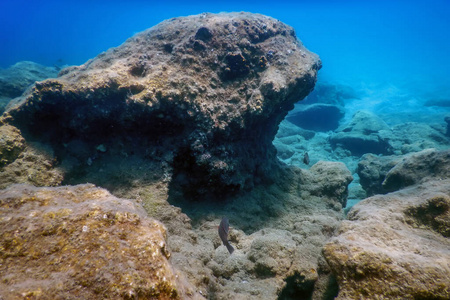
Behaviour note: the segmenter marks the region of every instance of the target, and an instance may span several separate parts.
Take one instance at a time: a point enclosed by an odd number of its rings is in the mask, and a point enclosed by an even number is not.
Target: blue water
[[[108,1],[0,0],[0,67],[5,68],[19,61],[30,60],[46,65],[63,64],[81,64],[99,53],[124,42],[127,38],[168,18],[205,12],[238,11],[250,11],[269,15],[294,27],[298,36],[308,49],[319,54],[323,62],[320,79],[358,86],[392,85],[417,89],[421,93],[438,93],[450,96],[449,86],[450,70],[450,0],[431,0],[389,1],[385,0],[359,1],[306,0],[300,1],[235,1],[154,1],[134,0],[122,1],[112,0]]]

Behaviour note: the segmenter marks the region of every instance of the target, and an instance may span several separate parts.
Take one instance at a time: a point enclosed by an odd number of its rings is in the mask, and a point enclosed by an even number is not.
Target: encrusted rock
[[[377,156],[370,154],[363,156],[359,163],[357,172],[360,177],[360,183],[369,196],[376,194],[383,194],[395,191],[405,187],[420,183],[432,179],[444,179],[450,177],[450,150],[439,151],[435,149],[427,149],[417,153],[412,153],[402,156]]]
[[[21,135],[19,130],[13,126],[7,125],[3,125],[5,126],[0,126],[0,169],[6,165],[14,161],[25,148],[25,141]]]
[[[81,185],[70,187],[48,188],[38,188],[27,185],[14,185],[0,192],[0,284],[1,296],[7,299],[26,298],[67,299],[71,298],[88,299],[104,298],[115,299],[151,298],[166,299],[184,299],[198,296],[190,286],[177,279],[177,274],[172,268],[168,261],[170,254],[166,247],[166,235],[164,225],[147,217],[144,210],[130,200],[116,198],[103,189],[90,185]]]
[[[387,173],[382,185],[386,191],[395,191],[405,187],[424,182],[433,178],[442,179],[446,179],[450,177],[450,150],[442,151],[438,151],[435,149],[427,149],[415,154],[408,156],[396,165]]]
[[[360,183],[362,187],[366,192],[368,197],[377,194],[384,194],[388,192],[388,191],[384,189],[382,184],[385,179],[387,173],[398,163],[402,160],[402,156],[379,156],[372,154],[365,154],[358,163],[357,172],[360,178]]]
[[[332,239],[324,248],[324,255],[339,283],[339,294],[337,300],[362,299],[450,299],[450,225],[450,179],[429,181],[421,185],[399,191],[391,194],[374,196],[359,203],[348,213],[348,220],[341,223],[338,236]]]
[[[346,206],[348,193],[348,186],[353,179],[351,173],[343,163],[339,162],[331,162],[319,161],[310,168],[308,172],[304,172],[301,181],[301,188],[304,193],[308,192],[317,196],[322,196],[326,199],[332,199],[331,205],[336,205],[335,209],[340,210]]]
[[[16,101],[9,111],[10,123],[18,127],[26,136],[50,144],[55,150],[57,158],[71,174],[82,174],[83,164],[71,164],[72,159],[65,146],[76,140],[86,144],[91,153],[87,155],[88,165],[115,154],[149,156],[155,159],[162,159],[162,152],[173,167],[173,183],[182,186],[186,195],[196,198],[211,194],[218,197],[251,187],[261,179],[254,175],[268,174],[276,163],[275,150],[272,144],[279,123],[293,107],[294,103],[302,99],[313,89],[321,63],[318,56],[308,51],[296,37],[293,29],[279,21],[262,15],[245,13],[225,13],[221,14],[205,14],[170,19],[129,39],[119,47],[111,49],[80,66],[61,70],[59,78],[39,82],[25,95]],[[97,156],[95,146],[103,144],[108,151]],[[71,173],[72,168],[80,171]]]
[[[0,189],[5,188],[10,185],[16,183],[28,183],[37,186],[55,186],[61,184],[63,177],[63,173],[61,169],[57,168],[53,156],[53,152],[51,148],[32,143],[26,143],[20,132],[16,127],[6,124],[0,126]]]

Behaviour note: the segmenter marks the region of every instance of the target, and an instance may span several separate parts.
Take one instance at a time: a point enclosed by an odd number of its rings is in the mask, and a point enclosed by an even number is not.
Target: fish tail
[[[231,255],[234,251],[234,249],[228,241],[225,245]]]

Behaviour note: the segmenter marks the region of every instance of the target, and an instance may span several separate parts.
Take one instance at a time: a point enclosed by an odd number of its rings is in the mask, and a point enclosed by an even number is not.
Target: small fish
[[[224,217],[221,221],[218,230],[219,236],[221,239],[223,243],[223,245],[225,245],[231,255],[234,251],[234,249],[230,244],[228,240],[229,226],[229,221],[227,217]]]
[[[307,165],[309,165],[310,161],[310,159],[308,153],[309,152],[305,152],[303,159],[303,163]]]

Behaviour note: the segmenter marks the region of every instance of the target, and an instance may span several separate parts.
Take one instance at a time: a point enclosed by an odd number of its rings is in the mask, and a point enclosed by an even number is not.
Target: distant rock
[[[45,79],[57,77],[58,73],[58,68],[45,66],[29,61],[23,61],[15,64],[7,69],[0,69],[0,114],[3,112],[8,102],[13,98],[20,96],[29,86],[37,81],[41,81]]]
[[[360,177],[360,183],[369,196],[376,194],[384,194],[390,192],[396,191],[405,187],[424,182],[433,179],[443,179],[450,176],[450,150],[445,150],[439,151],[435,149],[427,149],[420,152],[412,153],[402,156],[377,156],[370,154],[364,155],[358,164],[357,172]]]
[[[435,149],[428,149],[417,153],[413,154],[405,158],[388,171],[382,185],[386,191],[395,191],[405,187],[425,182],[432,179],[445,179],[450,178],[450,150],[438,151]]]
[[[159,222],[147,217],[145,211],[131,200],[116,198],[103,189],[90,185],[81,185],[70,187],[48,188],[38,188],[27,185],[14,185],[0,192],[0,209],[2,217],[0,221],[0,289],[5,299],[28,298],[68,299],[74,297],[84,299],[106,298],[123,299],[137,298],[180,299],[198,299],[202,298],[193,287],[188,285],[169,263],[170,254],[166,246],[166,231],[163,225]]]
[[[366,153],[381,154],[385,155],[392,153],[392,149],[388,139],[392,138],[392,132],[388,125],[381,119],[372,113],[364,111],[357,111],[349,123],[339,128],[336,133],[330,137],[330,141],[333,147],[341,147],[350,151],[354,156],[360,156]]]
[[[348,100],[353,99],[359,99],[360,96],[352,87],[344,85],[327,83],[325,82],[319,82],[314,89],[315,90],[308,95],[302,103],[307,104],[320,103],[334,105],[343,107]]]
[[[431,99],[426,101],[424,105],[427,106],[431,106],[446,107],[450,107],[450,99],[440,98],[436,98],[438,99]]]
[[[5,111],[7,106],[11,100],[11,98],[2,96],[0,96],[0,115]]]
[[[342,222],[337,237],[333,238],[324,248],[323,253],[332,271],[336,275],[339,286],[338,300],[365,299],[450,299],[450,197],[450,181],[448,176],[440,180],[432,180],[419,185],[386,195],[377,195],[360,202],[349,212],[347,221]]]
[[[59,77],[36,83],[25,95],[14,102],[4,118],[22,131],[23,135],[51,146],[55,154],[55,159],[63,164],[69,181],[85,182],[83,168],[117,157],[137,156],[166,162],[171,168],[170,173],[173,184],[182,187],[186,196],[195,199],[210,197],[217,199],[252,187],[277,168],[276,152],[272,144],[278,125],[295,103],[305,97],[313,89],[321,63],[318,56],[308,51],[296,37],[293,29],[279,21],[262,15],[246,13],[222,13],[173,18],[134,36],[118,47],[108,50],[83,65],[62,70]],[[87,164],[66,149],[72,140],[82,141],[91,152],[87,156]],[[109,151],[100,153],[95,148],[101,144]],[[129,180],[120,175],[114,177]]]
[[[276,138],[290,137],[291,136],[298,135],[302,137],[307,140],[311,139],[315,136],[315,132],[313,131],[304,129],[297,126],[285,119],[280,123],[276,136]]]
[[[343,109],[336,105],[324,104],[319,104],[305,105],[297,105],[296,108],[287,115],[286,119],[292,123],[298,126],[307,130],[320,131],[328,131],[335,130],[339,125],[339,121],[344,117],[344,113]]]
[[[435,148],[441,150],[448,149],[450,146],[450,140],[444,133],[429,125],[430,124],[411,122],[407,122],[394,126],[392,129],[393,134],[389,142],[397,155],[421,151],[430,148]]]

